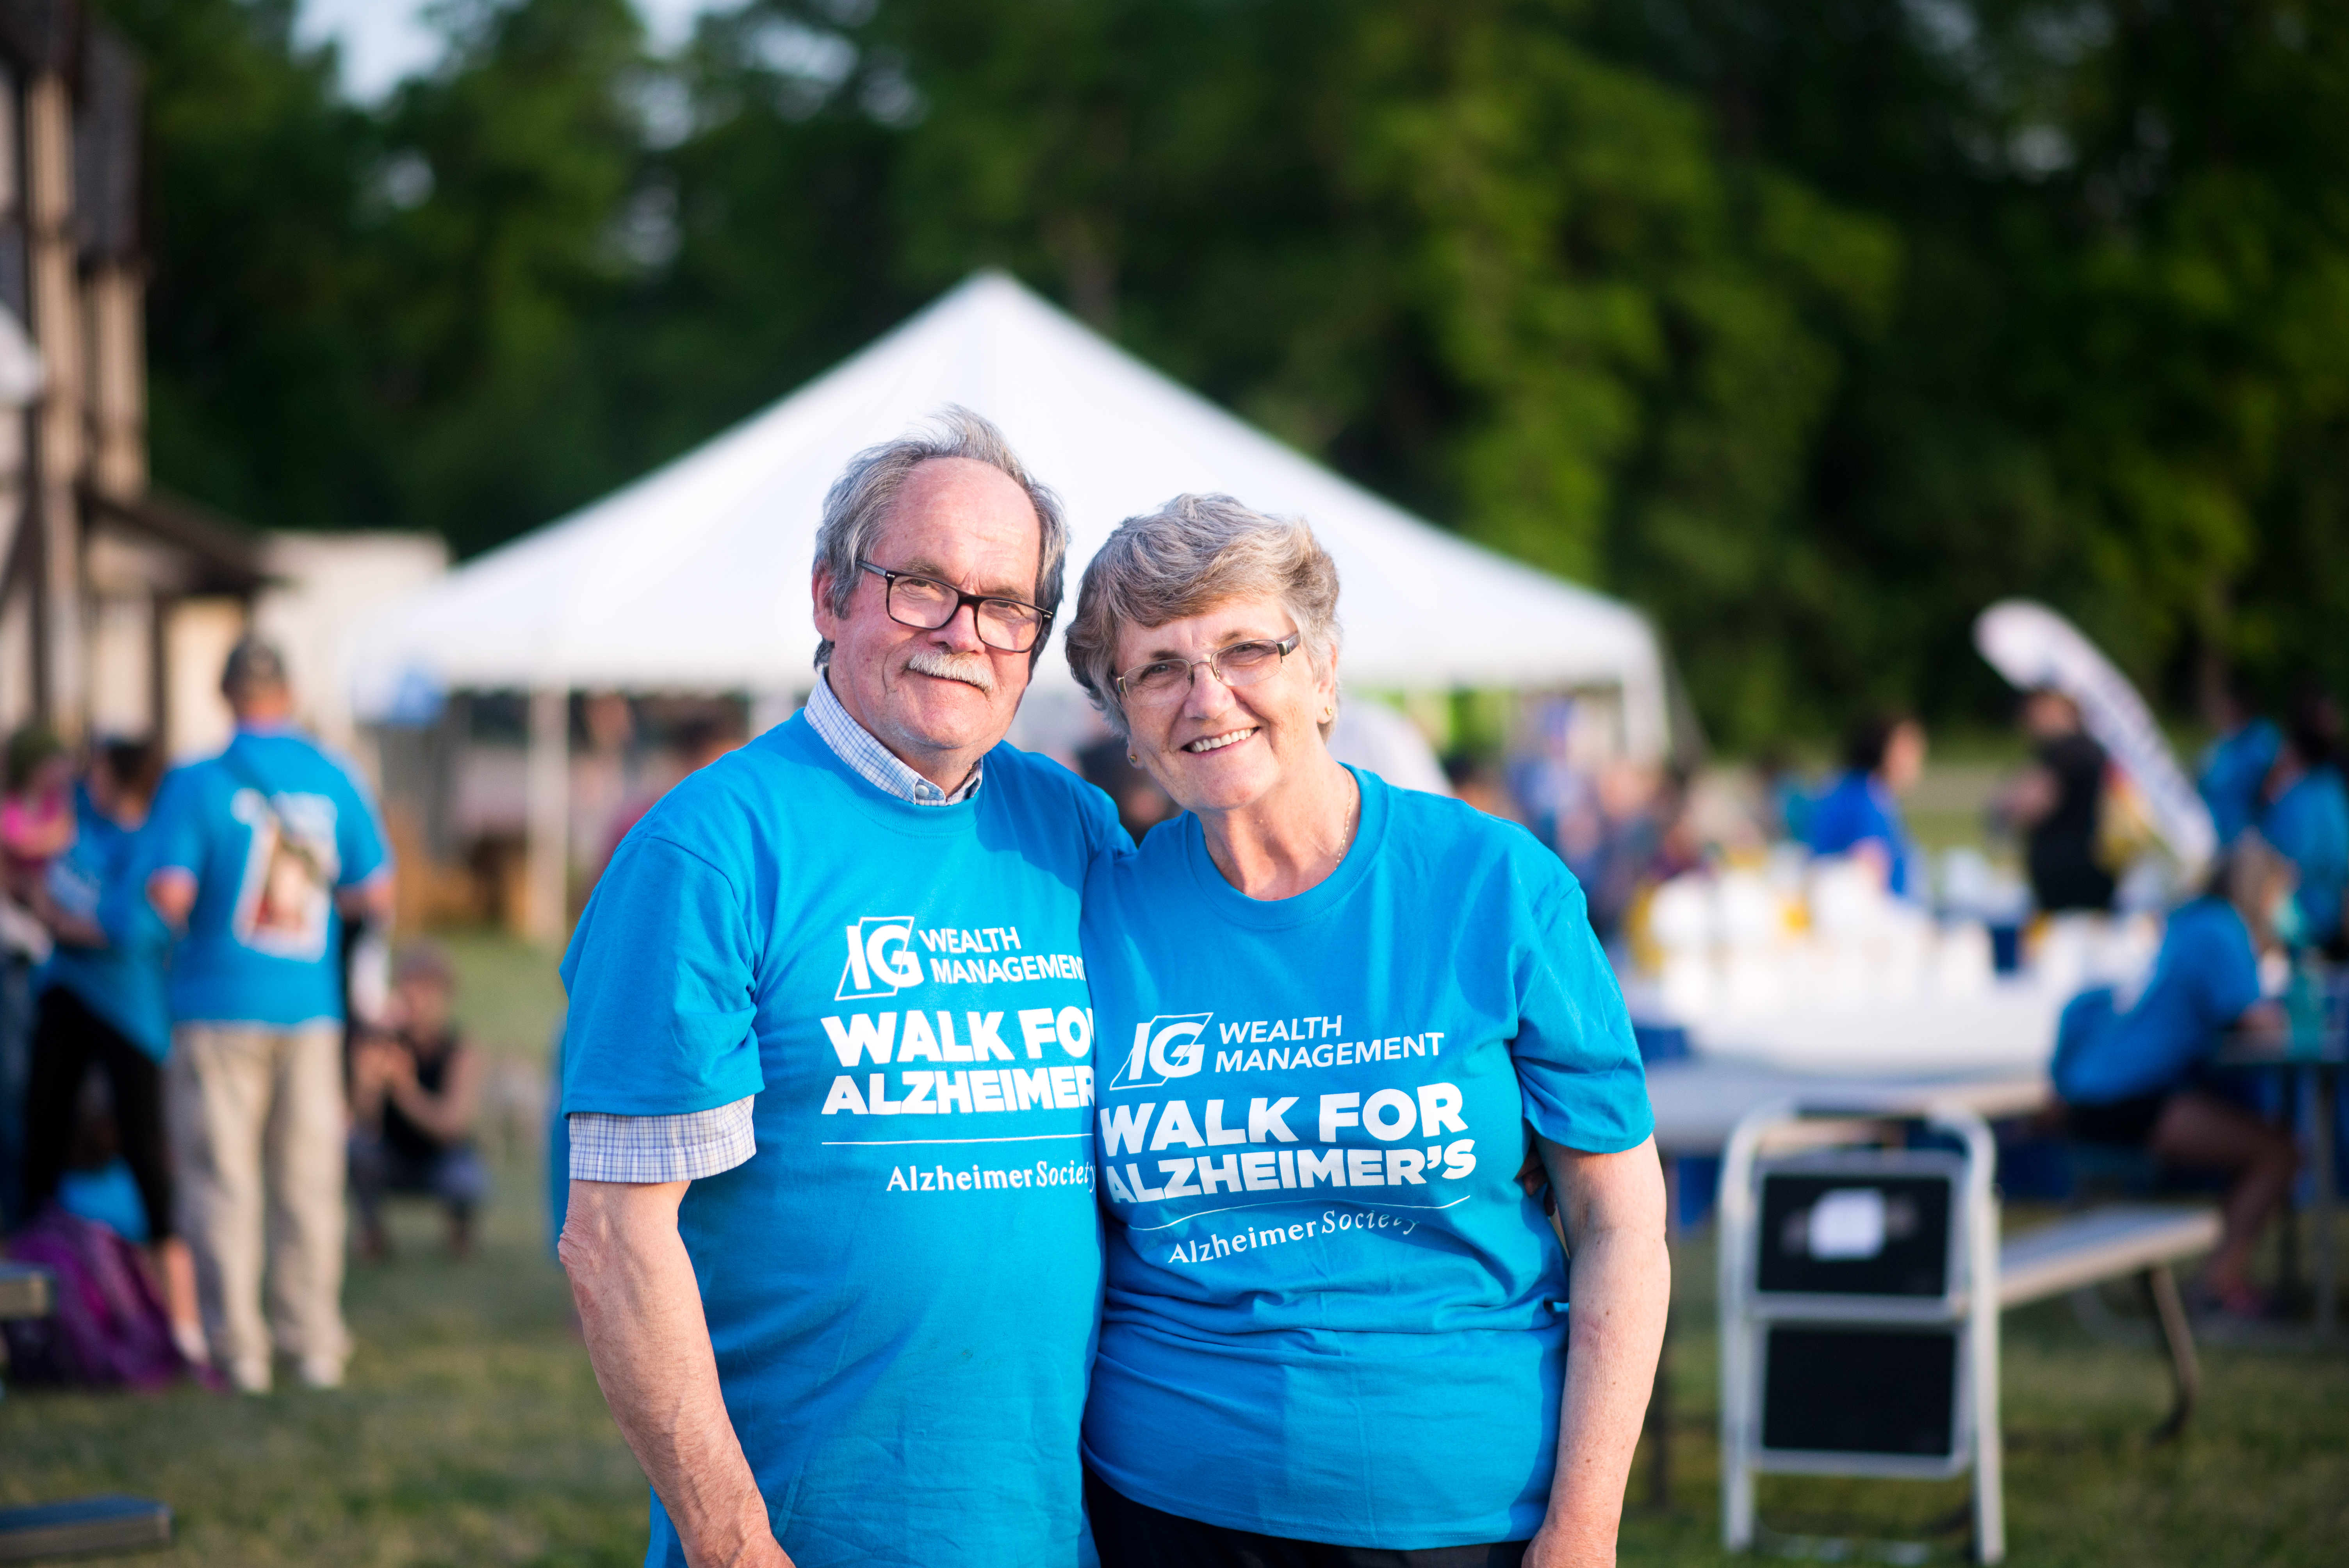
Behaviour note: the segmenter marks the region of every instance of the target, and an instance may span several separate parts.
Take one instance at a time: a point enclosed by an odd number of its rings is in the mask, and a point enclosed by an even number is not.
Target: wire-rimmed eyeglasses
[[[1054,614],[1027,602],[1002,596],[968,593],[949,583],[925,575],[892,571],[867,561],[859,561],[860,569],[885,579],[885,612],[898,624],[917,629],[935,630],[948,625],[966,605],[973,606],[978,636],[984,645],[1000,652],[1023,653],[1033,650]]]
[[[1232,644],[1205,659],[1190,661],[1168,657],[1142,664],[1115,676],[1117,687],[1129,706],[1156,707],[1179,700],[1193,688],[1195,669],[1205,666],[1229,689],[1237,690],[1260,684],[1280,667],[1283,659],[1299,646],[1302,633],[1293,633],[1281,639],[1253,639]]]

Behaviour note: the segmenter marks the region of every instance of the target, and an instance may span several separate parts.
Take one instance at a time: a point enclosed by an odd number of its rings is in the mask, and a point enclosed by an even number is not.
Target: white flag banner
[[[2142,799],[2153,827],[2190,880],[2207,865],[2218,848],[2213,821],[2137,690],[2076,627],[2057,613],[2033,601],[2003,600],[1984,610],[1974,624],[1974,643],[1983,657],[2019,690],[2051,687],[2074,699],[2087,732],[2100,743]]]

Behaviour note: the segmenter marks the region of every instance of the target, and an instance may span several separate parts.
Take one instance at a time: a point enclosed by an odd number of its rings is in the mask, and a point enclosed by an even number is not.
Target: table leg
[[[2294,1209],[2293,1193],[2287,1192],[2278,1234],[2276,1299],[2290,1304],[2296,1301],[2299,1280],[2299,1216]],[[2287,1068],[2277,1075],[2279,1094],[2279,1124],[2287,1138],[2298,1142],[2301,1074]]]
[[[2314,1125],[2311,1144],[2315,1165],[2313,1181],[2314,1232],[2311,1249],[2315,1287],[2315,1325],[2319,1335],[2331,1335],[2337,1320],[2336,1277],[2333,1229],[2336,1198],[2333,1145],[2336,1091],[2335,1068],[2319,1066],[2310,1073]]]

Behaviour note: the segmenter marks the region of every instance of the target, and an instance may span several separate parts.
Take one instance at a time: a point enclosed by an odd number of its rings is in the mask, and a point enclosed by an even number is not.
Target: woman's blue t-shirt
[[[167,981],[171,936],[139,889],[133,860],[136,835],[99,811],[85,789],[76,798],[78,836],[73,847],[52,862],[46,876],[48,892],[63,910],[106,928],[109,944],[99,949],[58,943],[42,974],[42,986],[62,986],[150,1057],[160,1063],[169,1055],[171,1022]]]
[[[1163,1511],[1232,1528],[1331,1543],[1403,1550],[1530,1538],[1543,1519],[1553,1467],[1567,1331],[1565,1258],[1540,1202],[1518,1183],[1536,1133],[1571,1149],[1605,1153],[1637,1147],[1652,1130],[1639,1055],[1623,1004],[1571,873],[1530,835],[1454,800],[1396,789],[1358,769],[1363,801],[1356,841],[1329,880],[1291,900],[1256,902],[1234,891],[1213,866],[1195,816],[1161,825],[1136,856],[1096,867],[1084,908],[1085,947],[1102,1041],[1097,1140],[1109,1223],[1107,1301],[1084,1429],[1088,1463],[1119,1492]]]
[[[1850,770],[1842,775],[1832,789],[1813,806],[1808,816],[1808,848],[1820,855],[1847,853],[1863,842],[1880,842],[1889,860],[1887,887],[1893,895],[1904,897],[1922,892],[1914,864],[1918,855],[1892,792],[1870,773]]]
[[[2070,1104],[2105,1104],[2177,1088],[2198,1058],[2261,997],[2257,956],[2249,931],[2238,911],[2222,900],[2207,896],[2180,907],[2170,914],[2152,975],[2132,1006],[2120,1007],[2107,987],[2087,992],[2065,1007],[2051,1075],[2061,1098]]]
[[[562,1047],[564,1111],[654,1117],[711,1109],[754,1095],[755,1154],[744,1164],[691,1183],[678,1212],[729,1411],[783,1546],[800,1568],[1077,1568],[1081,1529],[1078,1431],[1100,1300],[1101,1245],[1089,1131],[1096,1056],[1077,931],[1081,891],[1095,859],[1130,848],[1107,798],[1052,761],[998,746],[974,797],[955,806],[921,807],[893,799],[853,773],[801,717],[690,776],[632,830],[598,884],[562,967],[571,1003]],[[648,1564],[683,1564],[677,1535],[656,1498]]]

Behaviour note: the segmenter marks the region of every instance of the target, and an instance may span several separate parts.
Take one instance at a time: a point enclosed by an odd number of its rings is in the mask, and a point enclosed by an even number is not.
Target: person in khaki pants
[[[213,1362],[244,1392],[265,1392],[272,1379],[272,1340],[308,1387],[337,1386],[350,1348],[339,1305],[344,1255],[343,919],[388,914],[391,869],[373,803],[347,767],[289,725],[294,704],[281,657],[269,645],[248,638],[231,652],[221,686],[236,716],[236,736],[220,755],[173,771],[165,780],[138,849],[140,884],[157,913],[180,934],[171,967],[172,1053],[165,1069],[181,1233],[194,1253],[206,1340]],[[261,1298],[264,1264],[269,1281],[265,1327]]]

